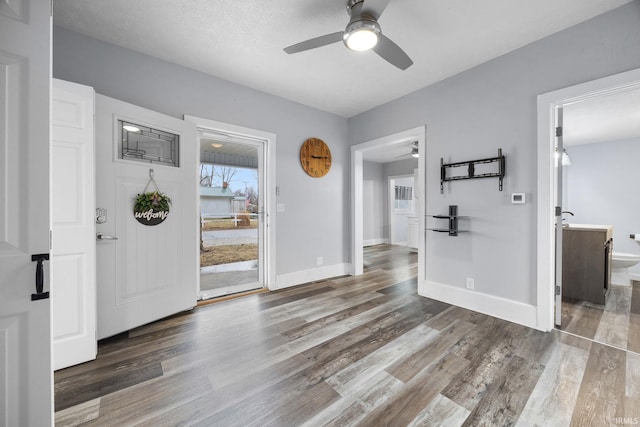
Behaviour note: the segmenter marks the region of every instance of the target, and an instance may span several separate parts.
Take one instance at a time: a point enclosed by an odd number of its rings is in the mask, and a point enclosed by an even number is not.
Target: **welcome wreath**
[[[145,225],[157,225],[163,222],[167,217],[170,211],[171,199],[165,194],[156,191],[139,194],[136,196],[134,204],[134,216],[137,221]]]
[[[137,195],[134,200],[134,208],[133,210],[135,219],[141,224],[151,226],[161,224],[167,217],[170,210],[171,201],[170,197],[165,194],[160,192],[158,187],[153,178],[153,169],[149,170],[150,179],[143,192]],[[156,187],[156,191],[147,191],[150,183]]]

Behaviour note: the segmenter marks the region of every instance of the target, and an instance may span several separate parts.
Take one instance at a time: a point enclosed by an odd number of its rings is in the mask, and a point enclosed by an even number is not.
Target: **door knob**
[[[114,236],[103,234],[105,233],[98,232],[96,235],[96,239],[99,240],[118,240],[118,238]]]

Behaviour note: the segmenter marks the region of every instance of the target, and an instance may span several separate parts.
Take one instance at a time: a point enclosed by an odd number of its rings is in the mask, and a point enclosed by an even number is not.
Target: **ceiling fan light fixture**
[[[350,49],[356,51],[364,51],[372,49],[378,42],[379,36],[381,32],[380,29],[379,24],[375,21],[367,19],[360,19],[350,23],[345,30],[343,37],[344,44]]]

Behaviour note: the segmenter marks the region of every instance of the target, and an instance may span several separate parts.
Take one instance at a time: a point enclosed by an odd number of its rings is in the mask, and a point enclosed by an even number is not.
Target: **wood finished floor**
[[[623,425],[640,417],[640,355],[556,331],[544,333],[416,295],[416,256],[404,248],[383,245],[367,249],[365,275],[358,277],[342,277],[276,292],[259,294],[207,306],[136,329],[100,343],[98,360],[55,372],[56,425],[153,426],[195,425],[200,426],[377,426],[600,426]]]
[[[563,314],[561,330],[606,344],[640,353],[640,282],[633,281],[631,287],[612,285],[605,305],[592,304],[587,302],[563,298],[562,312]]]

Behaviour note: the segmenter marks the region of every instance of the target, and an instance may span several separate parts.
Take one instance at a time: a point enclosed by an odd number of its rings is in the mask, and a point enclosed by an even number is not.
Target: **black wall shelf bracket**
[[[458,229],[458,218],[460,218],[457,214],[457,205],[449,205],[449,215],[427,215],[436,219],[448,219],[448,228],[433,228],[428,230],[436,232],[446,233],[450,236],[457,236],[460,231]]]
[[[503,191],[503,179],[505,175],[506,164],[506,160],[501,148],[499,148],[497,157],[474,160],[459,162],[445,164],[443,158],[441,158],[441,177],[440,190],[442,195],[444,192],[444,182],[470,179],[495,177],[499,178],[499,191]],[[475,166],[481,164],[486,164],[489,163],[497,163],[498,167],[498,172],[482,173],[476,173]],[[447,169],[461,167],[463,167],[467,166],[467,175],[447,176]]]

